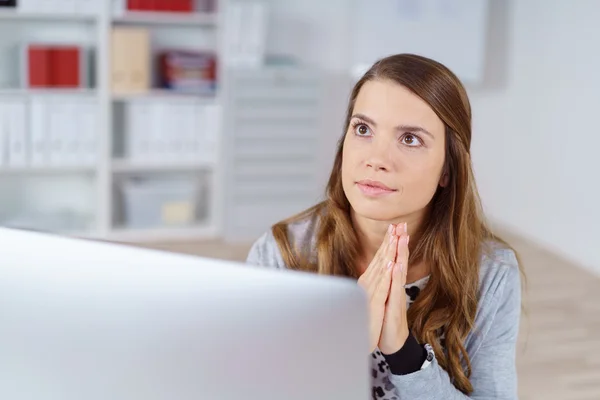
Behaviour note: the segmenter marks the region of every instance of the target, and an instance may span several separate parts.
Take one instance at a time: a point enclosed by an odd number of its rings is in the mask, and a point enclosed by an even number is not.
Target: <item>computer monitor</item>
[[[0,229],[0,399],[26,400],[189,400],[249,400],[369,399],[368,338],[366,308],[363,292],[350,280],[289,271],[279,271],[229,262],[25,231]]]

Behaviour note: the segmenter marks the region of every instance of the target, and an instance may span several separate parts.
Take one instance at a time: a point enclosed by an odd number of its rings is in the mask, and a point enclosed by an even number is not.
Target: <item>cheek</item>
[[[354,163],[354,157],[353,157],[356,152],[354,152],[348,139],[345,139],[342,151],[342,162],[341,166],[342,174],[343,179],[349,172],[351,170]]]
[[[401,169],[403,172],[401,182],[404,188],[406,197],[412,204],[425,206],[431,199],[435,193],[438,187],[443,166],[443,157],[435,157],[432,159],[421,159],[420,161],[414,160],[405,164]]]

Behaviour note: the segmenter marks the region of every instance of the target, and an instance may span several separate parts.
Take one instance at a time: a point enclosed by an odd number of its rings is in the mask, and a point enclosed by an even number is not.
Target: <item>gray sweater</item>
[[[378,376],[379,392],[373,391],[373,399],[413,400],[417,399],[440,400],[469,399],[517,399],[517,380],[515,360],[521,308],[521,288],[520,273],[515,255],[511,250],[496,247],[491,254],[482,256],[480,271],[479,309],[476,315],[474,331],[470,332],[464,343],[472,365],[472,373],[470,378],[474,391],[468,396],[457,390],[452,384],[446,371],[440,367],[435,358],[427,367],[406,375],[394,375],[388,370],[382,369],[383,376]],[[253,245],[246,261],[251,264],[282,269],[286,267],[271,231],[261,236]],[[289,226],[289,237],[296,245],[314,252],[316,222],[313,218]],[[374,370],[382,366],[373,364]],[[377,364],[375,353],[372,362]]]

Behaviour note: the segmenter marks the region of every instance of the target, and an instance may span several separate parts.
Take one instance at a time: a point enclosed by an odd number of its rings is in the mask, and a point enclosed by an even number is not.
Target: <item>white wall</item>
[[[488,214],[492,219],[534,240],[584,266],[600,273],[600,161],[600,128],[598,119],[600,102],[600,54],[598,50],[600,2],[593,0],[562,1],[522,0],[509,2],[495,2],[491,31],[487,81],[482,87],[469,89],[474,115],[474,160],[480,188]]]
[[[558,1],[535,0],[493,0],[491,4],[491,15],[485,83],[477,87],[469,87],[474,114],[473,157],[480,190],[488,216],[495,222],[532,239],[584,266],[600,273],[600,250],[596,250],[600,237],[600,129],[598,119],[600,103],[600,53],[597,48],[600,35],[600,2],[596,0]],[[326,113],[322,162],[325,180],[329,172],[335,142],[339,136],[350,80],[345,74],[349,67],[351,45],[347,33],[357,21],[350,20],[349,0],[319,1],[270,0],[273,7],[269,51],[296,55],[309,64],[325,68],[338,79],[337,87],[328,94],[329,109]]]

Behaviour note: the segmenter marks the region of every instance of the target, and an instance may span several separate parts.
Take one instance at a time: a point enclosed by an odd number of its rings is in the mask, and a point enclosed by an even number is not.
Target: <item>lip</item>
[[[381,182],[368,179],[356,182],[356,184],[363,194],[372,197],[377,197],[387,195],[396,192],[397,190],[391,188]]]

